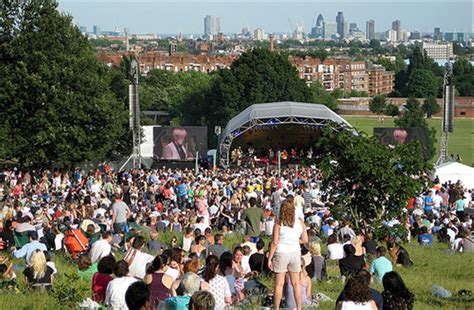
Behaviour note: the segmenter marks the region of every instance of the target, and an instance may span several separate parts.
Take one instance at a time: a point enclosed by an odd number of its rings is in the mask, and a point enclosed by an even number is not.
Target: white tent
[[[440,165],[435,168],[435,175],[439,177],[440,182],[443,183],[450,181],[453,183],[457,182],[459,179],[464,185],[464,186],[471,189],[474,188],[474,168],[466,165],[461,164],[457,162],[451,162],[445,163]]]

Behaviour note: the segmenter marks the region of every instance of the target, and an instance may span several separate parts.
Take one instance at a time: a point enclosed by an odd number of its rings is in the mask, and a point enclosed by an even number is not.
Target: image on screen
[[[154,144],[153,155],[156,160],[175,161],[188,161],[195,160],[198,151],[198,158],[205,158],[207,153],[207,127],[155,127],[153,130],[153,138]]]
[[[424,152],[427,156],[427,150],[429,138],[429,133],[427,128],[422,128],[414,127],[412,128],[374,128],[373,136],[378,136],[381,144],[390,145],[394,145],[398,143],[407,143],[413,141],[417,141],[421,142],[424,147]]]

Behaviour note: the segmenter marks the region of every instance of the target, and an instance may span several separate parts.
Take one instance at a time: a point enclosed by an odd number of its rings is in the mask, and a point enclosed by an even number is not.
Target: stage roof
[[[314,119],[329,120],[339,123],[343,123],[351,127],[353,127],[350,124],[337,114],[324,105],[320,104],[293,102],[286,101],[282,102],[255,104],[249,107],[230,120],[225,128],[222,132],[221,141],[232,132],[238,129],[252,120],[259,119],[263,119],[287,117],[293,117]]]

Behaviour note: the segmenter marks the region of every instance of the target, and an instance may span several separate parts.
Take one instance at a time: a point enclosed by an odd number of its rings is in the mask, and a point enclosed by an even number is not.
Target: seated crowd
[[[103,170],[64,172],[24,172],[10,169],[4,172],[5,182],[0,183],[0,247],[4,253],[0,258],[3,289],[14,287],[17,275],[9,259],[24,259],[24,284],[33,289],[49,291],[54,285],[54,279],[63,271],[55,269],[54,256],[59,252],[64,251],[76,265],[79,277],[90,283],[92,300],[113,309],[228,309],[232,306],[244,306],[270,291],[259,279],[261,275],[275,276],[274,304],[277,310],[281,303],[289,308],[316,307],[325,294],[314,294],[319,282],[329,280],[328,267],[337,267],[345,285],[336,302],[337,309],[412,309],[415,298],[393,267],[398,266],[410,267],[413,263],[402,245],[403,240],[415,240],[422,246],[431,246],[435,239],[447,243],[451,252],[474,252],[473,219],[465,211],[471,203],[472,194],[457,184],[436,185],[408,203],[406,218],[396,218],[384,224],[388,228],[404,225],[409,236],[388,235],[383,241],[374,237],[374,231],[354,228],[349,220],[338,221],[332,216],[329,204],[324,204],[319,187],[320,172],[312,168],[285,169],[282,177],[259,168],[219,171],[202,170],[197,176],[189,170],[138,170],[115,172],[106,166]],[[384,287],[382,294],[370,287],[374,281]],[[321,247],[328,249],[324,256]]]

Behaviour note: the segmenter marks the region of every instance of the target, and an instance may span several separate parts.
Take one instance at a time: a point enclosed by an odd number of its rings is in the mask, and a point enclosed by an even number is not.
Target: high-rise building
[[[375,21],[373,19],[366,21],[366,36],[367,40],[371,40],[375,38]]]
[[[93,32],[95,35],[99,35],[101,34],[101,30],[100,26],[96,25],[94,25],[93,28]]]
[[[204,19],[204,34],[206,38],[210,38],[212,36],[216,36],[221,32],[220,23],[220,19],[219,17],[207,15]]]
[[[441,43],[423,42],[422,49],[426,52],[429,57],[435,60],[449,60],[449,59],[454,57],[453,50],[453,43]]]
[[[344,19],[343,12],[338,12],[337,17],[336,15],[337,33],[338,34],[340,39],[342,39],[346,37],[347,32],[347,24],[346,24]]]
[[[349,23],[349,32],[352,33],[353,31],[357,31],[358,30],[357,25],[357,23]]]
[[[402,41],[402,35],[401,22],[400,20],[396,20],[392,22],[392,30],[396,31],[396,41]]]
[[[435,27],[434,30],[434,34],[433,36],[434,40],[443,40],[443,34],[441,32],[440,27]]]
[[[419,31],[415,30],[411,32],[410,35],[409,39],[412,40],[421,40],[421,33]]]
[[[327,39],[333,39],[336,37],[337,33],[337,24],[335,23],[325,22],[324,25],[324,38]]]
[[[256,40],[261,41],[265,39],[265,35],[264,30],[260,28],[256,28],[254,31],[254,40]]]
[[[322,15],[320,13],[317,19],[315,27],[312,28],[311,33],[314,38],[323,38],[324,36],[324,19]]]
[[[293,33],[293,37],[291,37],[295,40],[303,40],[304,38],[304,27],[299,25],[295,28],[295,29]]]
[[[455,33],[457,32],[448,32],[446,33],[445,33],[444,37],[446,41],[455,42],[463,42],[467,41],[467,36],[465,36],[465,34],[461,32]]]
[[[397,33],[396,31],[391,29],[392,30],[388,30],[385,34],[385,37],[386,41],[391,42],[391,43],[399,41],[397,39]]]
[[[85,26],[80,26],[79,29],[80,27],[80,32],[84,34],[87,33],[87,27]]]

